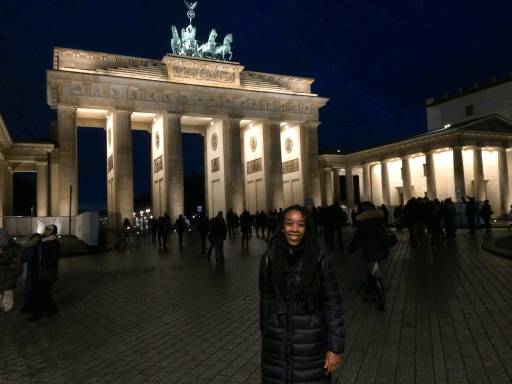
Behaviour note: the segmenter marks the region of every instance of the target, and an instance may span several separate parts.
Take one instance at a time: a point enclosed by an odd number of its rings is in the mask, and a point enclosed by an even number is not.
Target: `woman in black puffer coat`
[[[329,383],[331,375],[341,362],[340,354],[343,353],[345,336],[342,303],[330,258],[324,247],[317,242],[314,229],[310,225],[306,210],[299,206],[292,206],[283,212],[277,235],[270,244],[267,252],[262,259],[260,270],[260,324],[262,335],[262,382],[270,384],[275,383]]]

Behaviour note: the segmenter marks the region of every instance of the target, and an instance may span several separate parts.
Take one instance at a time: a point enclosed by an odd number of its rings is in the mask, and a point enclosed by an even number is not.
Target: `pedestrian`
[[[183,235],[186,229],[187,225],[185,219],[182,217],[184,216],[180,214],[178,218],[175,223],[175,227],[178,234],[179,240],[179,247],[182,248],[183,246]]]
[[[361,205],[361,212],[357,217],[357,228],[349,247],[349,252],[353,253],[358,247],[361,247],[361,253],[363,258],[367,264],[367,277],[364,301],[368,301],[371,295],[374,295],[377,305],[376,309],[384,312],[386,308],[384,288],[382,278],[380,263],[387,257],[388,251],[388,246],[384,212],[380,209],[376,209],[374,205],[370,202],[363,202]]]
[[[22,271],[22,263],[17,253],[15,241],[10,236],[6,229],[0,229],[0,310],[7,312],[12,310],[14,306],[14,289],[16,288],[17,280]]]
[[[167,251],[167,239],[172,227],[172,223],[170,218],[167,212],[166,212],[163,217],[161,216],[159,217],[158,222],[158,238],[159,248],[165,250],[163,251]]]
[[[215,253],[216,264],[224,264],[224,242],[227,236],[227,228],[226,223],[223,216],[223,212],[219,211],[212,224],[211,234]]]
[[[262,335],[262,383],[330,383],[332,375],[341,362],[341,354],[344,350],[345,335],[342,302],[330,257],[325,247],[318,241],[305,207],[293,206],[284,210],[276,237],[269,244],[268,249],[260,263],[260,328]]]
[[[389,224],[389,211],[385,204],[382,204],[380,207],[384,214],[384,218],[383,219],[384,225],[388,226]]]
[[[231,239],[235,237],[235,231],[236,219],[235,214],[232,209],[229,209],[229,210],[226,215],[226,219],[227,223],[229,238]]]
[[[441,204],[437,198],[428,204],[428,226],[431,238],[431,243],[432,247],[439,247],[441,240],[441,235],[442,225],[441,227],[442,219],[442,208]]]
[[[487,233],[491,232],[491,220],[492,216],[494,213],[489,203],[489,200],[485,200],[483,205],[480,210],[480,216],[484,222],[485,228]]]
[[[39,244],[38,259],[35,264],[37,271],[37,277],[34,281],[35,283],[33,288],[34,298],[34,314],[28,319],[31,321],[39,321],[45,314],[52,316],[58,314],[58,309],[52,295],[52,289],[58,278],[58,266],[60,254],[60,245],[57,236],[57,227],[53,224],[45,227],[41,240]]]
[[[244,242],[247,249],[249,246],[249,239],[251,231],[252,225],[252,217],[250,213],[246,210],[244,210],[244,211],[240,217],[240,226],[242,234],[242,249],[244,246]]]
[[[475,231],[475,221],[477,210],[475,199],[474,197],[470,197],[470,196],[465,195],[461,197],[463,202],[464,202],[465,206],[465,214],[467,219],[467,223],[469,228],[469,233],[474,235]]]
[[[34,309],[34,301],[33,288],[35,284],[34,282],[37,277],[35,270],[37,273],[37,266],[35,265],[38,261],[39,244],[42,236],[38,233],[34,233],[23,245],[22,256],[22,261],[27,264],[25,284],[23,291],[20,312],[25,313],[33,313]]]
[[[209,230],[209,222],[208,218],[205,214],[201,213],[199,216],[197,224],[199,235],[200,233],[201,240],[201,244],[202,250],[203,250],[207,249],[206,244],[206,240]]]
[[[152,215],[148,222],[149,230],[150,228],[152,242],[153,244],[156,243],[157,239],[158,228],[157,227],[157,219],[155,219]]]

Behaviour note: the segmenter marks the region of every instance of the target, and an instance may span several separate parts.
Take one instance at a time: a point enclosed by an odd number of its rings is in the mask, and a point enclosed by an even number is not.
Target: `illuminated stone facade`
[[[430,128],[427,133],[397,142],[344,155],[320,155],[323,180],[323,204],[329,204],[336,200],[340,202],[339,181],[338,176],[345,175],[346,183],[345,202],[349,210],[359,201],[370,201],[377,205],[385,204],[389,207],[405,204],[411,197],[425,197],[442,199],[451,198],[455,202],[460,202],[463,195],[475,196],[478,201],[489,200],[496,217],[505,215],[509,210],[512,203],[512,120],[499,114],[493,113],[489,115],[463,119],[444,124],[436,129]],[[427,105],[427,113],[432,108],[442,109],[447,106],[433,105],[433,100],[428,100]],[[353,185],[354,181],[359,183],[356,189]],[[354,197],[354,191],[359,191],[358,195]],[[487,87],[483,92],[489,93]]]
[[[153,213],[157,215],[168,213],[174,219],[184,212],[182,133],[197,133],[205,138],[206,205],[209,215],[232,209],[239,214],[246,208],[252,211],[284,208],[284,204],[303,203],[306,197],[320,205],[320,188],[318,170],[317,130],[319,110],[328,101],[311,92],[312,79],[245,71],[239,63],[166,55],[161,61],[71,49],[55,48],[53,68],[47,72],[47,99],[49,106],[58,112],[54,138],[56,145],[37,144],[29,147],[11,142],[5,127],[5,150],[0,151],[0,176],[3,180],[22,163],[38,172],[38,215],[65,216],[78,213],[77,127],[93,127],[103,129],[106,135],[107,201],[108,213],[124,218],[133,216],[133,196],[132,130],[146,130],[151,137]],[[11,213],[8,184],[4,183],[0,192],[2,216]],[[31,158],[19,159],[24,150],[31,152]]]

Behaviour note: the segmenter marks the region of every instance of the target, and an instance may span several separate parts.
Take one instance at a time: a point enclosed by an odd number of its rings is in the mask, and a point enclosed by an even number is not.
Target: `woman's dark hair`
[[[295,297],[297,299],[305,302],[310,310],[314,309],[318,307],[318,294],[319,290],[318,271],[318,246],[316,240],[315,231],[307,211],[304,207],[298,205],[294,205],[285,209],[282,213],[279,223],[278,232],[272,244],[274,256],[271,267],[271,273],[276,299],[281,300],[287,296]],[[296,292],[287,292],[285,275],[286,263],[287,263],[286,254],[290,252],[291,247],[286,241],[284,234],[284,227],[286,216],[290,211],[297,211],[301,213],[304,219],[305,229],[304,237],[297,249],[303,252],[304,263],[303,274],[301,281],[301,285]]]

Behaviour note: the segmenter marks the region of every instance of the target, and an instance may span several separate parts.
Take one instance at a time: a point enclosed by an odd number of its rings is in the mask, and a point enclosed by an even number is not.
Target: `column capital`
[[[60,104],[57,104],[57,110],[71,110],[76,111],[78,107],[79,106],[67,104],[58,103]]]
[[[321,125],[321,121],[308,121],[301,123],[308,128],[316,129],[317,128]]]

